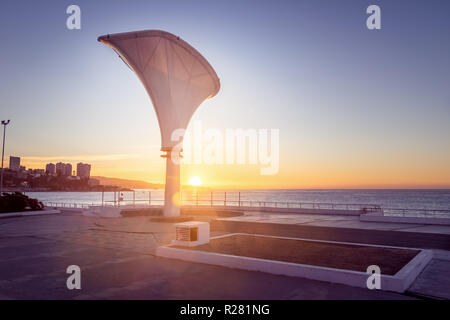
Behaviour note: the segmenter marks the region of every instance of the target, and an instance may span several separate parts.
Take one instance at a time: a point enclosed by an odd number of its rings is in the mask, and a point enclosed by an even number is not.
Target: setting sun
[[[200,177],[196,176],[194,176],[190,178],[189,183],[192,186],[200,186],[202,185],[202,181]]]

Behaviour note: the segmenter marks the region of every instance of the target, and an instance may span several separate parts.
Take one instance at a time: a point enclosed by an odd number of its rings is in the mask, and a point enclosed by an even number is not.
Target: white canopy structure
[[[174,155],[172,150],[181,141],[172,139],[172,133],[178,129],[186,129],[193,114],[203,101],[216,95],[220,88],[220,82],[214,70],[204,57],[190,45],[176,36],[164,31],[152,30],[132,32],[100,36],[97,40],[111,46],[140,79],[151,99],[158,119],[161,135],[161,150],[168,153],[162,156],[166,158],[166,175],[164,216],[176,216],[180,215],[179,206],[180,176],[179,163],[170,160],[179,158],[179,150]]]

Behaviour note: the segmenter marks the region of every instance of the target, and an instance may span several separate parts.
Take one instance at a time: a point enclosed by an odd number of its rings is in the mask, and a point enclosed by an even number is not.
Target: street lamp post
[[[6,127],[10,122],[10,120],[2,120],[0,124],[4,126],[3,134],[3,138],[2,153],[1,169],[0,180],[0,197],[3,193],[3,180],[4,162],[4,155],[5,141]]]

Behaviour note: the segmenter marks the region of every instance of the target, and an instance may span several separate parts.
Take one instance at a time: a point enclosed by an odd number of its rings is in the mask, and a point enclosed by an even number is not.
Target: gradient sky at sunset
[[[162,29],[178,35],[200,51],[214,68],[221,80],[221,90],[217,96],[201,105],[193,120],[201,120],[204,128],[280,128],[280,169],[277,175],[261,176],[258,165],[185,165],[182,169],[182,183],[186,183],[192,175],[200,176],[205,185],[267,188],[450,187],[450,1],[249,1],[35,1],[5,0],[0,5],[1,68],[0,77],[0,119],[12,119],[7,131],[6,155],[21,156],[26,167],[43,168],[47,162],[87,162],[93,165],[92,174],[157,182],[164,181],[164,159],[160,158],[160,136],[156,116],[147,94],[137,78],[111,49],[95,41],[99,35],[146,29]],[[382,29],[374,31],[366,29],[366,7],[375,3],[381,7]],[[82,30],[66,29],[66,7],[78,3],[82,12]]]

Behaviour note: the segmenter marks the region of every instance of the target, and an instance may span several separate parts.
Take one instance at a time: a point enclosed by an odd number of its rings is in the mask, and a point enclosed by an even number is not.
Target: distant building
[[[28,174],[28,172],[24,169],[27,169],[23,166],[20,166],[20,169],[16,171],[16,177],[20,179],[26,179]]]
[[[47,174],[51,175],[55,175],[56,173],[56,168],[55,164],[51,163],[50,163],[46,165],[46,169],[45,170]]]
[[[59,176],[63,176],[65,173],[65,164],[61,162],[60,162],[56,164],[56,174]]]
[[[11,170],[18,171],[21,169],[20,162],[20,157],[10,156],[10,160],[9,167]]]
[[[55,167],[56,169],[56,174],[60,176],[71,176],[72,172],[72,165],[69,163],[64,164],[66,163],[58,162]]]
[[[26,171],[26,172],[33,177],[40,177],[38,176],[44,175],[44,169],[31,169],[31,168]]]
[[[71,176],[72,174],[72,165],[70,163],[66,163],[65,166],[65,176]]]
[[[81,178],[89,178],[90,176],[91,165],[90,164],[78,163],[77,166],[77,176],[79,176]]]

